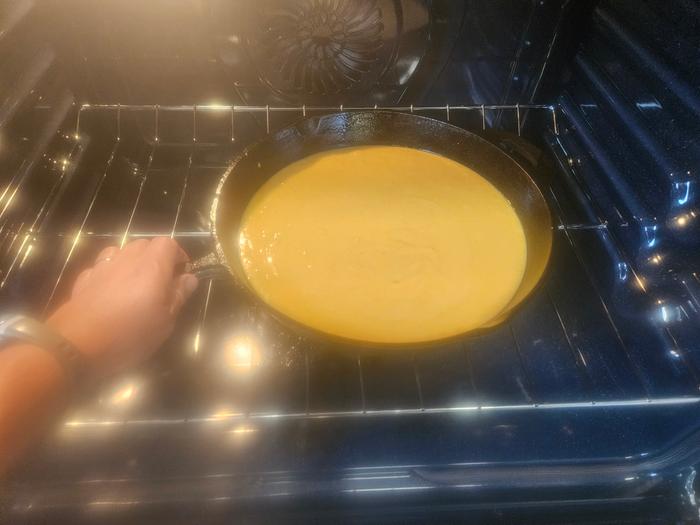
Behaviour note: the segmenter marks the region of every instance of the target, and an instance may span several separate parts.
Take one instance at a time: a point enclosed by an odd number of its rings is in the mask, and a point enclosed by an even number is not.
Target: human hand
[[[113,246],[106,248],[99,254],[93,267],[82,272],[75,282],[70,299],[56,310],[46,323],[71,342],[86,356],[91,367],[98,376],[107,375],[142,361],[155,352],[171,333],[179,310],[196,288],[199,281],[193,274],[178,272],[178,268],[188,261],[187,255],[173,239],[159,236],[151,240],[142,239],[130,242],[121,249]]]

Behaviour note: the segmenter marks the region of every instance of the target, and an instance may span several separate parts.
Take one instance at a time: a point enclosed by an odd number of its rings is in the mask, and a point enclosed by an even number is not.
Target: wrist
[[[18,352],[35,354],[37,350],[63,371],[63,375],[70,383],[77,384],[82,380],[87,366],[87,359],[72,343],[53,328],[32,318],[19,314],[8,313],[0,318],[0,340],[13,343],[11,350]],[[36,360],[42,362],[41,358]]]
[[[42,378],[42,382],[54,385],[65,385],[69,383],[69,378],[67,372],[61,365],[56,358],[40,346],[27,342],[18,342],[13,344],[6,349],[0,352],[0,361],[15,372],[18,377],[33,377],[38,376]]]
[[[101,339],[103,338],[94,327],[75,316],[71,310],[70,303],[66,303],[47,319],[45,324],[56,333],[68,341],[83,357],[86,364],[86,368],[85,372],[89,375],[100,375],[103,368],[101,356],[105,343]]]

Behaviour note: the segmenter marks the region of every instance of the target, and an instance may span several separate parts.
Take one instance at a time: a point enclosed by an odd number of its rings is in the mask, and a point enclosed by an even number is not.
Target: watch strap
[[[20,341],[34,345],[51,354],[56,360],[64,371],[70,381],[75,384],[79,383],[85,374],[86,364],[85,357],[77,350],[73,344],[44,324],[28,316],[12,314],[0,317],[0,342],[11,341]]]

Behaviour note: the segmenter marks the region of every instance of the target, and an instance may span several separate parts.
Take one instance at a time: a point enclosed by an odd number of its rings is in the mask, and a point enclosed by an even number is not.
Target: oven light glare
[[[112,404],[121,404],[129,401],[133,396],[135,392],[135,388],[133,385],[129,385],[115,393],[112,397]]]
[[[115,391],[109,398],[109,404],[115,407],[121,407],[125,406],[129,404],[134,400],[136,395],[138,391],[138,387],[133,383],[127,383]]]
[[[210,418],[215,421],[219,421],[240,416],[242,414],[233,410],[235,409],[228,407],[221,407],[213,412]]]
[[[231,337],[225,344],[224,349],[224,358],[229,370],[246,372],[256,367],[260,364],[260,349],[259,345],[255,339],[248,335],[239,335]]]
[[[31,252],[33,251],[34,246],[33,244],[29,244],[26,249],[25,253],[20,262],[19,266],[20,270],[22,268],[29,257]]]
[[[257,429],[251,426],[244,423],[240,424],[235,427],[230,431],[232,434],[241,435],[249,434],[253,433],[257,431]]]
[[[193,352],[195,355],[199,353],[200,347],[200,330],[198,329],[195,335],[193,342]]]
[[[208,110],[219,111],[228,111],[230,110],[230,106],[228,106],[217,101],[213,101],[201,106],[198,105],[197,108],[200,108]]]

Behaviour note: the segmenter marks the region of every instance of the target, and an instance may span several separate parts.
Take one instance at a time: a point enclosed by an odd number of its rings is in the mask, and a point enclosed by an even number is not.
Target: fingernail
[[[189,292],[184,292],[180,290],[175,292],[173,301],[170,307],[170,311],[171,315],[176,315],[179,311],[183,305]]]
[[[195,275],[191,274],[186,274],[183,279],[184,280],[183,285],[185,292],[189,295],[195,291],[198,286],[199,280]]]

